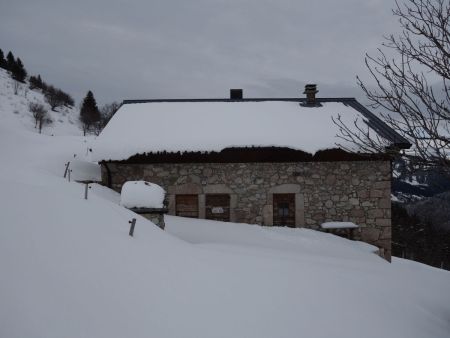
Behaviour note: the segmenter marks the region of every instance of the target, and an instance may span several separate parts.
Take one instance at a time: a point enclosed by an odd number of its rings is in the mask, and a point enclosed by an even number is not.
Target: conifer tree
[[[12,74],[14,79],[23,83],[27,75],[27,72],[20,58],[17,58],[17,59],[12,69],[9,70],[13,73]]]
[[[6,69],[10,71],[15,67],[16,62],[14,57],[11,51],[9,51],[7,55],[6,62]]]
[[[82,103],[80,111],[80,120],[82,124],[83,128],[84,135],[86,135],[86,132],[92,129],[93,126],[100,121],[101,117],[96,101],[92,92],[89,90],[87,94]]]
[[[6,69],[6,60],[5,60],[3,51],[0,48],[0,68],[2,68]]]
[[[40,74],[38,74],[37,79],[37,86],[38,88],[43,89],[44,85],[43,87],[43,82],[41,78]]]
[[[31,77],[30,75],[29,82],[29,86],[31,90],[32,88],[32,90],[36,88],[39,88],[38,83],[37,77],[32,75]]]

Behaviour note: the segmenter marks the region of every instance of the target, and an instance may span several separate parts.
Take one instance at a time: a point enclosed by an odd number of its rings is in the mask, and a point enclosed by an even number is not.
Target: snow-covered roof
[[[311,106],[305,105],[303,99],[255,99],[227,100],[217,99],[215,100],[178,100],[126,101],[117,112],[93,144],[93,159],[98,161],[105,160],[125,160],[136,154],[163,152],[190,152],[194,151],[209,152],[219,152],[225,148],[258,147],[285,147],[313,154],[319,150],[337,148],[337,143],[350,148],[354,146],[338,137],[339,128],[331,119],[339,116],[350,127],[355,120],[364,121],[372,127],[371,131],[393,143],[398,135],[354,99],[317,99],[317,105]]]

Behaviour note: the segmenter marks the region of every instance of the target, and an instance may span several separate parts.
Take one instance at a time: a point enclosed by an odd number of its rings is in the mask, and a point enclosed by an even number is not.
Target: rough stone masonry
[[[109,183],[112,188],[120,192],[123,183],[130,180],[145,180],[162,186],[167,192],[169,214],[175,214],[175,194],[195,194],[199,196],[199,218],[205,218],[205,194],[225,193],[230,195],[230,221],[241,222],[269,226],[273,225],[273,194],[284,193],[295,194],[295,223],[297,227],[305,227],[319,230],[321,223],[328,221],[352,221],[361,227],[354,234],[356,239],[378,246],[382,256],[389,260],[391,256],[391,165],[389,160],[376,161],[309,162],[289,163],[175,163],[135,164],[115,162],[106,163],[110,173],[102,165],[102,177],[105,184]]]

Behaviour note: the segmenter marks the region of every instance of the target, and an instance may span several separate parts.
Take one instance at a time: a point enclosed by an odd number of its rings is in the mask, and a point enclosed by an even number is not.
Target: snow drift
[[[62,179],[65,164],[71,159],[86,160],[86,140],[80,137],[40,135],[13,121],[15,114],[0,107],[0,116],[4,121],[0,126],[0,251],[0,337],[62,338],[171,337],[240,337],[245,338],[286,337],[399,338],[448,337],[450,330],[450,273],[412,262],[394,259],[391,265],[370,252],[370,248],[327,234],[306,230],[273,228],[269,229],[248,225],[166,217],[167,231],[163,231],[147,220],[120,206],[118,194],[94,183],[88,200],[84,199],[84,185]],[[134,237],[128,236],[128,220],[137,218]]]

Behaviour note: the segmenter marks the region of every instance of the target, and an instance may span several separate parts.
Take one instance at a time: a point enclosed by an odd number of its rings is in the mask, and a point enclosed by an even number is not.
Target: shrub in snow
[[[120,204],[127,208],[163,208],[164,205],[165,191],[163,188],[156,184],[151,183],[144,181],[129,181],[124,183],[122,187],[121,194],[121,200]]]

